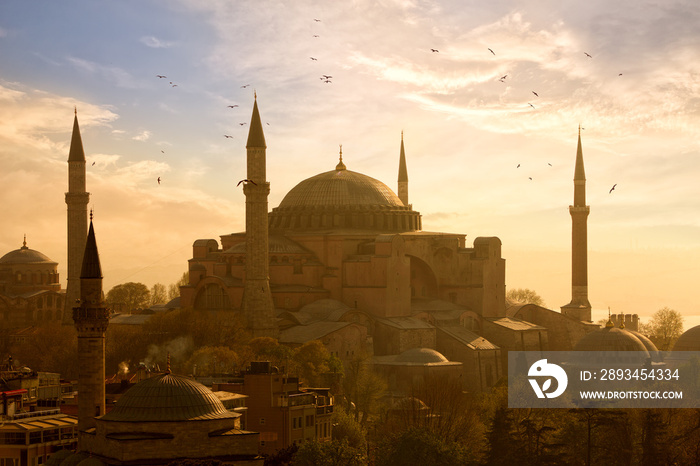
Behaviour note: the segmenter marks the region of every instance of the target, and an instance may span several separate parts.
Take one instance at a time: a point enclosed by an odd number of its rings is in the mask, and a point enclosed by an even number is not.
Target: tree
[[[180,279],[174,283],[173,283],[168,286],[168,301],[176,298],[180,296],[180,286],[189,284],[189,272],[184,272]]]
[[[655,312],[647,326],[643,326],[643,330],[649,333],[649,337],[655,344],[659,350],[666,351],[670,349],[672,345],[680,336],[683,332],[683,317],[678,311],[665,307]]]
[[[298,348],[294,352],[292,361],[298,374],[308,385],[313,386],[317,385],[320,379],[320,375],[329,371],[328,362],[331,355],[321,341],[317,340],[307,342]]]
[[[336,405],[333,412],[332,421],[333,424],[332,435],[333,440],[346,441],[351,447],[359,449],[363,452],[366,448],[366,432],[359,423],[340,406]]]
[[[186,370],[191,373],[197,376],[215,376],[218,374],[229,374],[233,373],[238,364],[238,357],[236,353],[227,347],[218,346],[216,347],[206,346],[196,350],[186,364]]]
[[[123,284],[115,285],[107,294],[106,300],[112,309],[122,308],[120,310],[127,312],[142,308],[148,305],[150,294],[148,287],[142,283],[129,282]]]
[[[167,291],[165,285],[159,283],[155,283],[150,291],[150,304],[151,306],[159,304],[164,304],[167,300]]]
[[[545,307],[546,305],[541,297],[533,290],[525,288],[509,289],[506,294],[506,298],[510,300],[522,303],[538,305],[538,306]]]
[[[299,448],[295,456],[293,465],[298,466],[361,466],[366,464],[366,459],[361,449],[352,447],[345,441],[333,440],[329,442],[319,442],[314,440],[304,442]]]
[[[378,448],[376,465],[383,466],[425,465],[446,466],[453,466],[473,464],[465,447],[459,443],[447,440],[430,431],[416,427],[413,427],[405,431],[392,435],[387,436]],[[518,463],[513,461],[509,466]]]

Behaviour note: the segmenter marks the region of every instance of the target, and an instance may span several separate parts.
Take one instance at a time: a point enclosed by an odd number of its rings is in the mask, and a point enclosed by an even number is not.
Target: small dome
[[[594,331],[584,336],[574,347],[574,351],[638,351],[648,353],[646,348],[642,341],[629,331],[618,328],[605,326],[606,328]]]
[[[131,422],[205,420],[229,418],[237,417],[237,414],[232,413],[227,410],[213,392],[200,383],[187,377],[167,373],[143,380],[128,390],[117,402],[112,410],[99,419],[106,421],[124,421]]]
[[[675,343],[673,347],[673,351],[700,351],[700,325],[698,325],[689,329],[681,335]]]
[[[89,453],[81,451],[72,454],[59,463],[62,466],[77,466],[81,462],[88,458],[89,458]]]
[[[29,264],[34,263],[57,264],[41,252],[26,247],[26,243],[19,249],[9,252],[0,258],[0,264]]]
[[[72,450],[62,449],[64,450],[59,450],[51,454],[47,460],[44,464],[46,466],[58,466],[67,458],[73,454]]]
[[[653,342],[646,336],[636,331],[628,330],[628,331],[640,340],[647,350],[652,358],[652,361],[661,361],[661,356],[657,348]]]
[[[449,362],[447,358],[435,350],[428,348],[413,348],[405,351],[396,357],[395,361],[400,362],[418,364],[440,363]]]

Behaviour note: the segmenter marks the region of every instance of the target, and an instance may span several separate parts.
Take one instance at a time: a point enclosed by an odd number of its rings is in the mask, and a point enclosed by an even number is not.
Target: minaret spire
[[[78,388],[79,395],[78,402],[78,414],[79,448],[81,448],[83,431],[95,426],[95,417],[105,414],[105,334],[108,324],[109,314],[104,301],[102,284],[103,280],[93,224],[91,220],[82,258],[82,268],[80,274],[80,298],[70,304],[75,306],[72,310],[72,318],[78,334],[78,365],[79,369]]]
[[[89,200],[89,194],[86,190],[86,162],[77,115],[77,106],[74,110],[74,121],[68,160],[68,190],[65,194],[65,201],[67,205],[67,281],[65,306],[62,321],[64,325],[70,325],[72,307],[80,295],[80,269],[87,236],[88,221],[87,216],[87,207]]]
[[[591,208],[586,205],[585,186],[586,182],[580,132],[582,128],[579,124],[579,129],[574,177],[574,202],[569,208],[572,219],[572,298],[570,303],[562,307],[562,313],[569,315],[583,321],[591,321],[591,307],[588,297],[587,274],[587,218]]]
[[[399,165],[398,180],[398,196],[405,206],[409,206],[408,187],[408,179],[406,161],[405,151],[404,146],[404,137],[403,130],[401,132],[400,159]]]
[[[247,327],[255,337],[262,336],[276,336],[278,331],[274,317],[274,306],[271,294],[269,280],[268,220],[268,197],[270,190],[270,184],[266,179],[266,144],[257,104],[256,94],[254,103],[247,143],[247,178],[254,183],[244,183],[243,189],[246,199],[246,272],[242,304],[242,311]]]

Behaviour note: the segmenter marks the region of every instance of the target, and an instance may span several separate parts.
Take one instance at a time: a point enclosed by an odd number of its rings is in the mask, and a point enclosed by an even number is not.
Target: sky
[[[76,108],[87,162],[87,181],[106,289],[127,281],[172,284],[186,271],[194,241],[244,230],[244,196],[237,182],[245,176],[245,143],[255,92],[266,137],[270,210],[300,181],[335,167],[341,143],[346,168],[379,179],[396,191],[402,130],[407,158],[410,202],[421,215],[424,230],[466,234],[467,246],[480,236],[498,236],[503,244],[507,288],[531,288],[555,311],[571,299],[571,218],[567,208],[573,201],[573,175],[579,125],[587,177],[589,292],[595,320],[611,312],[638,314],[644,321],[662,307],[673,307],[686,317],[686,328],[700,323],[700,310],[694,298],[700,272],[700,6],[695,1],[643,1],[495,0],[487,3],[457,0],[251,1],[206,0],[39,1],[4,0],[0,10],[0,255],[20,247],[25,233],[28,245],[56,261],[65,288],[67,159]]]

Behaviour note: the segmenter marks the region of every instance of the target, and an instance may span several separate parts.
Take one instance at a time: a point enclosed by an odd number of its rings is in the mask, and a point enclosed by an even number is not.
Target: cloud
[[[132,138],[133,140],[140,141],[144,141],[148,140],[151,136],[151,132],[147,130],[145,130],[140,133]]]
[[[135,78],[127,71],[119,67],[103,65],[92,61],[70,56],[66,60],[70,63],[77,69],[87,74],[93,75],[113,83],[117,86],[128,89],[135,89],[144,87],[142,83]]]
[[[153,48],[170,48],[178,43],[174,41],[163,41],[153,36],[143,36],[138,40],[142,43],[148,47]]]

